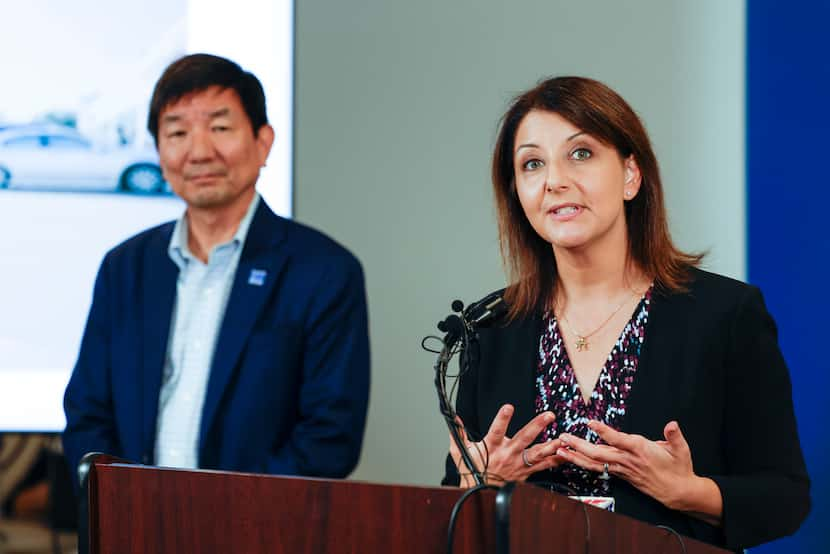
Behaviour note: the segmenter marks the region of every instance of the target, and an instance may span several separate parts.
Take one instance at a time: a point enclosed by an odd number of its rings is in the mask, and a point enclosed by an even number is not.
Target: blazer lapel
[[[285,231],[283,224],[261,200],[248,232],[218,335],[207,387],[200,427],[199,441],[200,449],[211,426],[223,394],[232,376],[240,356],[253,328],[269,298],[288,257],[286,251],[275,248],[283,239]]]
[[[536,390],[535,386],[538,352],[538,343],[541,331],[542,320],[539,312],[535,310],[527,316],[509,323],[502,334],[503,340],[498,347],[498,351],[491,354],[497,357],[499,366],[512,368],[512,371],[495,373],[502,378],[494,387],[494,394],[514,404],[514,414],[508,427],[510,437],[536,416]],[[498,406],[493,406],[494,412],[499,409],[501,401]]]
[[[682,342],[688,335],[688,318],[691,308],[688,304],[694,301],[688,294],[666,294],[655,290],[652,297],[645,337],[628,404],[628,409],[620,427],[623,432],[642,434],[653,440],[662,439],[662,430],[667,421],[662,421],[671,410],[673,400],[669,391],[675,391],[680,378],[677,372],[682,370]]]
[[[524,343],[521,347],[521,351],[516,353],[516,382],[521,385],[521,392],[516,392],[517,401],[511,426],[511,436],[537,415],[536,410],[536,375],[538,363],[539,342],[542,326],[542,315],[534,311],[531,317],[523,321],[520,327]]]
[[[175,302],[178,273],[178,268],[166,253],[174,224],[170,224],[168,229],[164,229],[153,238],[143,262],[142,282],[145,286],[140,300],[142,307],[142,333],[143,341],[138,351],[142,357],[141,370],[142,442],[144,453],[152,452],[154,448],[159,395],[168,343],[171,321]],[[142,463],[152,463],[152,460],[146,460]]]

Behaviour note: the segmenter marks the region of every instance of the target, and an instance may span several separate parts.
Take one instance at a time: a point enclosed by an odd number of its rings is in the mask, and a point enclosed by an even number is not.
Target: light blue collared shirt
[[[260,201],[260,196],[256,193],[232,240],[212,248],[206,264],[192,254],[188,246],[188,227],[186,213],[176,222],[167,252],[179,269],[176,297],[159,399],[155,453],[155,463],[160,466],[186,468],[198,468],[198,444],[203,405],[215,347],[241,254],[253,216]]]

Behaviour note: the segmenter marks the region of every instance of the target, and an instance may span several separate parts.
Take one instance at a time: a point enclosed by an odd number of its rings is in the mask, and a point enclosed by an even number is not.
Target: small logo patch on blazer
[[[267,274],[267,270],[257,269],[252,269],[249,274],[248,283],[250,285],[260,286],[264,285]]]

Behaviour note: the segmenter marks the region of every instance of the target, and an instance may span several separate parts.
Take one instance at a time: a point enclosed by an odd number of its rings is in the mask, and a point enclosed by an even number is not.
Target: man
[[[68,423],[62,439],[70,467],[74,468],[85,453],[96,450],[146,464],[311,476],[345,477],[357,464],[365,421],[369,381],[369,353],[365,294],[361,265],[345,249],[318,232],[276,216],[259,197],[254,187],[274,140],[274,131],[267,121],[264,94],[258,79],[229,60],[199,53],[182,58],[168,67],[153,90],[148,126],[156,142],[164,177],[188,207],[180,219],[145,231],[109,251],[100,267],[80,353],[63,401]]]

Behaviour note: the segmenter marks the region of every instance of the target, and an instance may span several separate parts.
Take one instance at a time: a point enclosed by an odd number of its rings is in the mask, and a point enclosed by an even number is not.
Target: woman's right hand
[[[544,443],[532,444],[544,429],[554,421],[555,417],[552,412],[544,412],[536,416],[511,438],[505,435],[514,411],[513,405],[505,404],[500,408],[483,440],[477,443],[469,442],[463,428],[463,423],[458,417],[463,441],[478,471],[486,472],[485,477],[487,483],[498,483],[510,481],[524,481],[534,473],[556,467],[565,460],[554,454],[562,445],[558,438]],[[475,481],[462,461],[460,452],[453,440],[450,439],[450,454],[461,476],[460,485],[463,489],[475,486]]]

